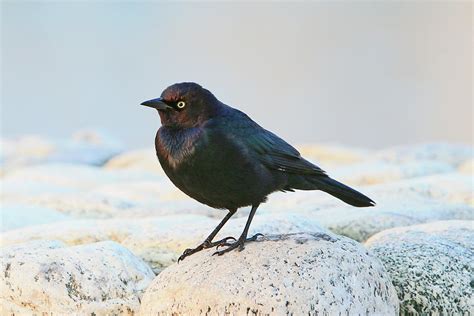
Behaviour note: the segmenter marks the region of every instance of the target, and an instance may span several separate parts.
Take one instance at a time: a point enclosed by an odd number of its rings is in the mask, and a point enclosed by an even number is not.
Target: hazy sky
[[[472,142],[473,123],[472,80],[472,2],[462,2],[379,2],[221,3],[181,3],[93,1],[75,2],[38,2],[2,1],[1,40],[2,136],[36,133],[54,137],[65,137],[81,127],[98,127],[108,130],[132,147],[152,146],[159,119],[153,110],[139,106],[139,102],[158,96],[165,87],[175,82],[196,81],[211,90],[221,101],[245,111],[260,124],[292,142],[317,142],[330,141],[352,145],[375,147],[435,140]]]

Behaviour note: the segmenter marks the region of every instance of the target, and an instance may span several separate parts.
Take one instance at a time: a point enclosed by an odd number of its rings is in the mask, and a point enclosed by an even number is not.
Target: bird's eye
[[[185,107],[186,103],[184,101],[180,101],[177,103],[177,107],[181,109]]]

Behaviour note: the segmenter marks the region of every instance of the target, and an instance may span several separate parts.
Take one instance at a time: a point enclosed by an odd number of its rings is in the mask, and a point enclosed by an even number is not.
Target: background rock
[[[107,162],[103,167],[109,170],[124,170],[122,169],[136,170],[149,171],[155,173],[164,175],[164,172],[161,167],[159,163],[157,158],[155,149],[151,148],[147,148],[145,149],[140,149],[128,151],[114,157]]]
[[[462,163],[458,168],[459,172],[467,174],[473,176],[474,174],[474,158],[472,158]]]
[[[330,172],[329,171],[330,176],[340,181],[349,185],[370,185],[397,181],[403,179],[412,178],[436,174],[451,172],[455,170],[452,166],[446,163],[442,162],[426,160],[427,161],[411,161],[402,163],[398,163],[381,161],[369,161],[343,166],[339,166]]]
[[[230,252],[221,257],[211,256],[213,250],[207,250],[193,255],[163,271],[148,288],[142,300],[140,315],[150,315],[175,313],[184,315],[217,314],[244,314],[263,315],[267,314],[284,315],[288,314],[303,315],[318,313],[325,314],[368,314],[391,315],[398,314],[398,301],[393,286],[379,262],[357,243],[349,239],[331,234],[319,233],[300,233],[302,234],[270,236],[263,241],[248,243],[243,252]]]
[[[60,241],[39,241],[2,248],[2,255],[0,281],[2,290],[0,301],[0,314],[41,314],[76,315],[80,314],[109,315],[114,314],[133,315],[138,309],[143,292],[154,276],[150,268],[125,248],[113,242],[105,242],[66,248]]]
[[[323,166],[334,166],[354,164],[368,159],[373,152],[368,149],[357,148],[334,144],[302,144],[297,147],[303,157]]]
[[[140,257],[150,265],[156,273],[175,262],[185,249],[199,246],[220,221],[203,216],[189,215],[181,215],[179,216],[163,216],[151,218],[137,219],[82,220],[77,220],[36,226],[9,231],[1,235],[0,241],[1,245],[12,245],[38,239],[43,240],[58,240],[70,245],[76,245],[111,240],[119,243],[131,250],[136,255]],[[260,233],[267,234],[291,233],[304,231],[311,232],[324,230],[315,221],[310,218],[294,214],[268,216],[256,215],[250,230],[250,234]],[[223,238],[227,236],[233,236],[237,238],[241,233],[247,219],[245,217],[230,220],[216,238]],[[226,214],[222,213],[222,217]]]
[[[14,204],[2,204],[0,208],[0,231],[5,231],[27,226],[43,224],[71,219],[69,217],[55,210],[46,208]]]
[[[391,277],[401,303],[401,314],[470,314],[474,312],[473,282],[474,268],[474,221],[442,221],[434,223],[396,228],[384,231],[372,237],[366,242],[366,246],[380,258]]]
[[[383,160],[403,162],[406,161],[431,160],[448,163],[454,166],[457,166],[464,161],[468,159],[472,159],[474,154],[472,147],[466,144],[446,143],[438,142],[440,143],[426,143],[414,145],[403,145],[390,148],[384,149],[375,154],[374,158]]]
[[[22,166],[38,164],[42,163],[61,162],[96,165],[102,165],[109,159],[123,150],[122,144],[117,140],[103,131],[95,130],[83,130],[75,133],[68,139],[62,139],[58,140],[48,139],[38,136],[25,136],[17,138],[1,139],[0,161],[4,174],[8,171]]]

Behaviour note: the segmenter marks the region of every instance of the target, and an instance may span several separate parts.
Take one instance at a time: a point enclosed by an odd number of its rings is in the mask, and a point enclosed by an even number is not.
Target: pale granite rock
[[[468,315],[474,312],[473,280],[474,270],[474,221],[441,221],[433,223],[390,229],[375,235],[366,242],[366,246],[380,258],[391,277],[401,303],[401,314],[407,314]]]
[[[142,261],[125,248],[113,242],[106,242],[70,247],[66,247],[63,243],[56,241],[39,241],[1,248],[1,265],[0,282],[2,290],[0,296],[0,314],[18,314],[85,315],[110,315],[114,314],[127,315],[132,315],[138,310],[142,294],[152,280],[154,275],[150,268]]]
[[[466,144],[446,143],[422,143],[424,144],[395,146],[395,147],[384,149],[375,154],[374,158],[383,160],[403,162],[406,161],[429,160],[444,162],[456,166],[468,159],[472,159],[474,155],[473,147]]]
[[[156,277],[143,297],[139,315],[165,315],[169,314],[196,315],[250,314],[255,315],[285,315],[289,314],[304,315],[320,313],[324,315],[350,314],[394,315],[398,313],[398,299],[390,280],[379,261],[355,241],[329,233],[316,232],[268,236],[263,241],[248,243],[242,252],[234,251],[221,256],[211,256],[212,250],[206,250],[187,258],[182,262],[169,267]]]
[[[55,210],[41,207],[35,207],[26,205],[14,204],[7,204],[3,203],[0,206],[0,231],[5,231],[27,226],[50,223],[69,219],[71,218]]]

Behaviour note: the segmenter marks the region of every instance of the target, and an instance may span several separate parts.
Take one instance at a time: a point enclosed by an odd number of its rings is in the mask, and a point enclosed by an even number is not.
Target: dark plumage
[[[156,134],[155,145],[157,155],[163,169],[172,182],[182,191],[198,201],[214,208],[227,209],[229,213],[204,242],[195,249],[187,249],[179,260],[200,250],[214,246],[228,246],[223,250],[216,253],[220,255],[237,247],[242,251],[245,241],[257,239],[257,235],[247,240],[248,229],[259,204],[266,201],[268,195],[275,191],[320,190],[328,193],[355,207],[366,207],[376,205],[373,201],[364,195],[329,177],[323,170],[303,158],[296,149],[274,134],[258,125],[244,113],[220,102],[212,93],[195,83],[179,83],[166,88],[159,98],[143,102],[142,104],[158,109],[162,125]],[[239,239],[231,243],[232,236],[216,242],[212,241],[219,230],[239,207],[253,206],[245,228]]]

